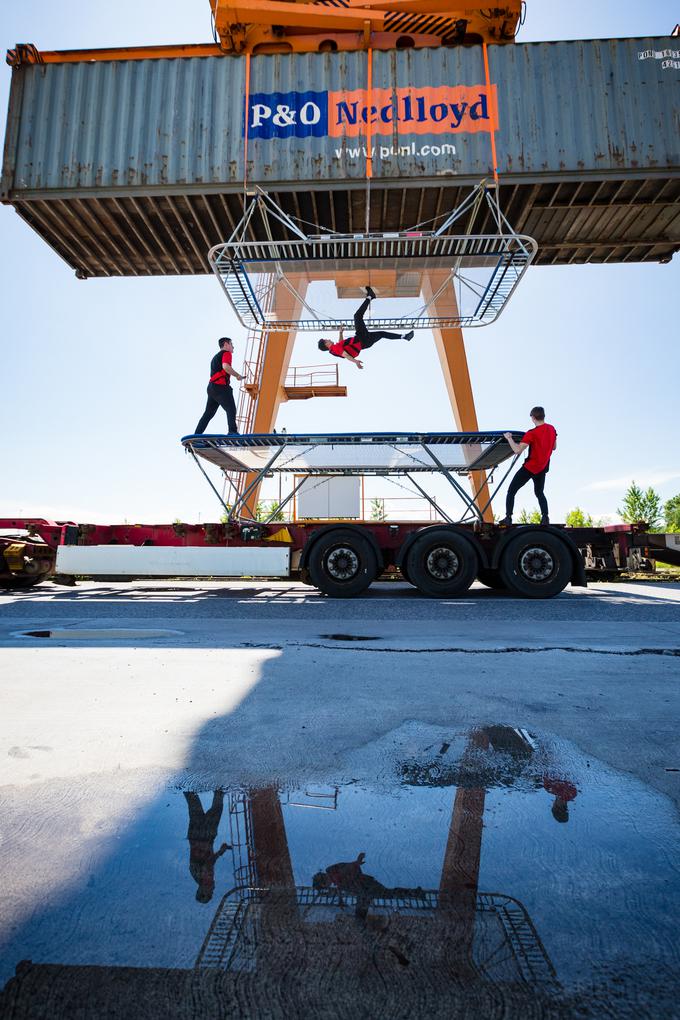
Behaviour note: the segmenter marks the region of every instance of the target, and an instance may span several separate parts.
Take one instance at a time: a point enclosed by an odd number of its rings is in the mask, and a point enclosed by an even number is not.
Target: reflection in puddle
[[[411,723],[347,759],[335,778],[296,784],[167,793],[112,846],[103,862],[82,861],[82,880],[64,899],[28,913],[3,950],[3,980],[10,979],[0,997],[0,1015],[14,1018],[278,1016],[416,1017],[671,1016],[675,1007],[680,893],[670,848],[678,825],[666,801],[568,746],[522,729],[492,725],[463,734]]]

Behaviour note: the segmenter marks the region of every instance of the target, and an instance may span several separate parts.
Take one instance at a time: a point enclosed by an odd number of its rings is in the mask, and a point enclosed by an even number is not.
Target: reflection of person
[[[232,366],[232,359],[234,347],[232,339],[224,336],[218,341],[219,349],[217,354],[212,358],[210,366],[210,377],[207,389],[208,398],[206,404],[205,410],[195,430],[196,435],[204,433],[207,426],[216,413],[219,407],[223,408],[227,414],[229,434],[238,434],[237,428],[235,403],[230,380],[231,375],[240,381],[244,378]]]
[[[340,339],[334,344],[330,339],[321,339],[318,343],[319,350],[326,351],[337,357],[346,359],[355,364],[358,369],[363,369],[363,363],[357,357],[362,351],[368,349],[381,339],[404,339],[408,341],[412,339],[414,334],[412,330],[405,334],[382,331],[369,331],[364,322],[363,316],[368,308],[371,300],[376,297],[371,287],[365,287],[367,297],[357,310],[354,316],[354,321],[356,332],[355,336],[343,340],[343,332],[340,333]]]
[[[204,811],[201,801],[197,793],[191,792],[184,793],[189,808],[189,823],[187,836],[190,846],[189,870],[198,887],[195,898],[200,902],[208,902],[212,897],[215,885],[214,870],[215,863],[231,846],[224,842],[216,853],[213,849],[223,809],[224,794],[222,790],[215,790],[213,796],[212,805],[208,811]]]
[[[506,515],[501,523],[505,525],[511,524],[516,492],[529,481],[533,481],[534,490],[541,512],[541,524],[549,524],[548,504],[544,494],[544,487],[551,456],[557,446],[557,433],[553,426],[545,422],[545,412],[543,407],[535,405],[530,412],[531,419],[534,424],[534,428],[526,432],[517,445],[511,433],[506,432],[504,436],[515,454],[519,454],[528,448],[529,453],[526,459],[511,480],[506,497]]]
[[[362,851],[354,861],[337,863],[313,875],[313,887],[317,892],[335,887],[338,893],[339,903],[343,906],[342,893],[356,896],[355,914],[357,918],[365,919],[372,901],[377,898],[399,897],[404,898],[425,898],[421,887],[412,888],[402,887],[386,887],[372,876],[363,873],[362,868],[366,855]]]
[[[543,782],[544,789],[555,797],[551,810],[554,818],[557,822],[565,823],[569,821],[568,803],[576,798],[577,794],[577,789],[572,783],[566,780],[550,777],[544,777]]]

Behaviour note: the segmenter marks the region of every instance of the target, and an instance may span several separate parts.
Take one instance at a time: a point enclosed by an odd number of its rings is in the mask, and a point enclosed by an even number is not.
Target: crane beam
[[[332,30],[336,29],[361,30],[368,20],[372,30],[380,30],[384,21],[384,13],[363,9],[359,13],[356,9],[336,8],[330,10],[307,3],[286,2],[288,0],[249,0],[249,3],[219,4],[215,16],[215,26],[218,33],[230,32],[233,25],[261,24],[271,25],[276,24],[293,28]]]

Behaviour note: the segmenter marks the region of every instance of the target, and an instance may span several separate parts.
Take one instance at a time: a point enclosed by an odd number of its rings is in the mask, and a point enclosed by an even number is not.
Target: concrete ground
[[[335,602],[296,582],[143,582],[81,583],[70,589],[48,583],[24,593],[0,593],[0,758],[2,762],[0,860],[5,894],[0,905],[4,943],[0,988],[23,957],[46,963],[68,963],[70,950],[34,936],[35,919],[52,904],[65,901],[140,821],[151,802],[170,789],[252,788],[274,783],[281,789],[306,783],[377,782],[382,766],[366,750],[403,740],[406,749],[416,732],[467,734],[488,726],[519,727],[569,751],[572,759],[595,765],[653,798],[663,817],[663,841],[677,839],[680,798],[680,585],[661,583],[594,584],[587,589],[569,589],[550,601],[525,601],[476,586],[463,598],[437,601],[421,598],[408,584],[376,584],[364,598]],[[51,636],[26,637],[26,630]]]

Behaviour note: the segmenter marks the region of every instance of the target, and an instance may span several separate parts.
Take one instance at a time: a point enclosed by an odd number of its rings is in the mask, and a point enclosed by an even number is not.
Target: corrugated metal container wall
[[[621,39],[527,44],[489,48],[492,81],[498,82],[500,129],[497,136],[498,159],[504,172],[551,172],[614,171],[618,177],[621,171],[680,169],[680,61],[662,57],[674,39]],[[655,54],[642,59],[638,56],[651,51]]]
[[[3,198],[46,192],[118,193],[191,188],[235,190],[243,183],[245,58],[215,57],[27,66],[14,71],[2,183]],[[560,175],[657,173],[680,169],[680,135],[677,103],[679,70],[653,53],[668,47],[665,38],[520,44],[489,47],[490,79],[497,86],[499,127],[496,137],[500,174],[527,181]],[[270,138],[249,127],[248,178],[251,182],[305,184],[359,180],[365,175],[365,132],[348,136],[333,131],[333,107],[367,85],[367,53],[258,56],[251,60],[249,124],[253,125],[253,101],[268,96]],[[485,85],[481,47],[375,52],[373,56],[373,97],[382,89],[392,94],[392,124],[373,127],[374,178],[389,180],[438,180],[449,175],[476,180],[492,170],[490,136],[487,130],[472,131],[470,119],[457,131],[455,109],[431,134],[396,112],[408,92],[413,102],[439,102],[443,91]],[[315,104],[328,103],[327,121],[299,137],[301,123],[286,125],[287,96],[309,92]],[[284,110],[279,127],[272,121],[278,105]],[[479,95],[471,88],[468,106]]]
[[[16,98],[15,83],[22,89],[13,190],[141,188],[208,182],[232,183],[242,179],[243,169],[239,127],[243,116],[244,61],[227,57],[34,65],[15,70],[10,103],[10,123]]]

